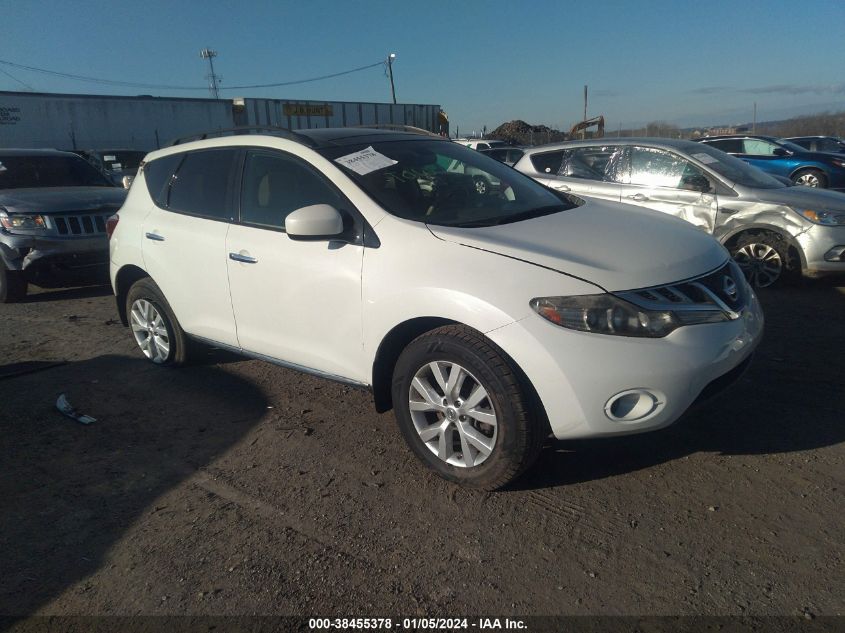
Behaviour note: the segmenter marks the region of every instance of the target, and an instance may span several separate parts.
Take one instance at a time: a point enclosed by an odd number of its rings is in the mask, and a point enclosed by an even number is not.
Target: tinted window
[[[742,140],[740,139],[718,139],[713,141],[707,140],[706,144],[728,153],[734,153],[736,154],[743,153]]]
[[[317,204],[328,204],[338,209],[345,207],[345,201],[326,181],[311,168],[295,158],[279,154],[257,152],[248,154],[244,173],[241,206],[241,222],[277,228],[284,228],[286,218],[289,213],[300,208]]]
[[[171,184],[168,205],[168,209],[206,217],[220,219],[232,219],[230,199],[234,169],[234,159],[237,154],[235,150],[223,149],[219,150],[205,150],[187,153]]]
[[[531,155],[530,159],[536,170],[540,173],[545,173],[554,174],[558,173],[563,160],[564,150],[559,150],[554,152],[549,152]]]
[[[181,153],[163,157],[149,162],[144,165],[143,171],[146,183],[150,196],[157,205],[161,207],[167,207],[167,196],[169,192],[170,179],[181,161],[185,154]]]
[[[80,157],[73,155],[0,155],[0,189],[55,187],[94,186],[100,187],[113,186],[102,174]]]

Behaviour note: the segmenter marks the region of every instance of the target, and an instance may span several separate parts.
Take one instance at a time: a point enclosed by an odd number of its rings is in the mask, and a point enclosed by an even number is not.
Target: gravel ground
[[[391,414],[375,414],[368,393],[210,349],[201,363],[182,369],[158,368],[143,360],[118,318],[108,288],[36,292],[24,304],[0,305],[0,614],[360,615],[575,614],[844,615],[845,607],[843,500],[845,439],[843,351],[845,347],[845,285],[840,279],[760,294],[767,314],[766,337],[749,372],[732,390],[661,432],[624,438],[548,444],[535,468],[507,492],[483,493],[460,489],[427,472],[404,446]],[[61,416],[53,405],[62,391],[78,409],[98,419],[88,427]]]

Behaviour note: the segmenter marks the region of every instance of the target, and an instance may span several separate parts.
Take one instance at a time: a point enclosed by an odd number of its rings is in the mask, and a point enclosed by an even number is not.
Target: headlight
[[[10,214],[4,211],[0,211],[0,225],[7,229],[46,229],[46,224],[45,220],[42,215]]]
[[[530,303],[531,307],[544,318],[557,325],[570,329],[586,332],[634,337],[660,338],[666,336],[680,326],[730,321],[730,317],[722,310],[701,309],[666,311],[647,310],[609,294],[579,296],[534,298]]]
[[[836,212],[824,211],[818,211],[806,209],[796,209],[800,215],[814,223],[825,225],[845,225],[845,212],[840,211]]]

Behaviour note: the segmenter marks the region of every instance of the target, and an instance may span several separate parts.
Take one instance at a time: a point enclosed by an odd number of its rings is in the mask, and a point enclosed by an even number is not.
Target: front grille
[[[745,279],[740,269],[731,261],[716,271],[700,277],[672,284],[618,293],[618,295],[644,308],[658,310],[718,310],[732,313],[736,316],[746,305],[749,298]]]
[[[114,214],[114,210],[103,210],[98,212],[88,213],[75,213],[50,216],[57,230],[60,235],[88,235],[105,234],[106,230],[105,227],[107,219]]]

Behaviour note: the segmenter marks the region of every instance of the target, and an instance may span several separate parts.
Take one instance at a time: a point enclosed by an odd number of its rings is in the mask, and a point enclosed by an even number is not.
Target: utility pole
[[[212,96],[215,100],[219,99],[218,86],[218,78],[214,71],[213,62],[213,58],[217,56],[217,51],[206,48],[200,51],[201,58],[208,60],[210,67],[210,74],[206,76],[209,81],[209,90]]]
[[[756,100],[753,105],[753,114],[752,133],[756,135],[756,127],[757,111],[757,107]]]
[[[393,104],[397,103],[395,94],[394,77],[393,79],[392,65],[393,61],[396,57],[396,53],[390,53],[387,59],[388,68]]]
[[[587,121],[588,99],[588,87],[586,84],[584,87],[584,110],[583,121]],[[586,128],[581,129],[581,138],[582,140],[586,138]]]

